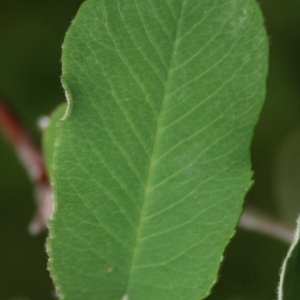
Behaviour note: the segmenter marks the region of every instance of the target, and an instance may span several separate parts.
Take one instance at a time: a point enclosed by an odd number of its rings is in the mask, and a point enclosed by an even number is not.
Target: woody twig
[[[0,95],[0,127],[7,140],[11,143],[20,160],[28,174],[34,186],[35,192],[35,196],[38,208],[30,224],[29,231],[32,234],[37,234],[46,228],[46,223],[50,216],[52,211],[52,207],[53,203],[50,183],[47,174],[42,152],[33,140],[27,130],[13,112],[7,105],[3,98]]]

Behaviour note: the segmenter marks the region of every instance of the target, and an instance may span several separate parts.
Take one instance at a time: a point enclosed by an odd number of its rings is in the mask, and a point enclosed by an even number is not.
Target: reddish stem
[[[47,218],[48,220],[51,215],[52,209],[52,196],[50,183],[47,174],[42,152],[38,146],[34,142],[31,138],[28,132],[12,111],[6,104],[3,98],[0,95],[0,127],[7,139],[13,146],[20,160],[27,172],[35,187],[35,192],[38,209],[30,225],[29,230],[31,234],[37,234],[46,227]]]

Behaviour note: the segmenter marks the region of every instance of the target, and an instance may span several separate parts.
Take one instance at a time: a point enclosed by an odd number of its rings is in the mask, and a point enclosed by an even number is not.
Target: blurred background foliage
[[[246,198],[246,205],[254,206],[273,217],[293,225],[295,218],[300,212],[300,154],[300,0],[259,0],[262,9],[270,42],[270,68],[267,97],[255,134],[252,145],[252,154],[255,183]],[[50,113],[58,103],[64,101],[64,94],[59,79],[61,71],[60,57],[63,37],[83,0],[0,0],[0,90],[37,140],[40,141],[40,133],[36,124],[39,117]],[[11,148],[0,135],[0,300],[43,300],[54,299],[54,290],[46,266],[45,240],[47,233],[32,238],[27,232],[28,223],[34,211],[33,190],[27,177]],[[273,239],[239,229],[226,250],[218,281],[208,300],[258,300],[275,299],[279,269],[288,246]]]

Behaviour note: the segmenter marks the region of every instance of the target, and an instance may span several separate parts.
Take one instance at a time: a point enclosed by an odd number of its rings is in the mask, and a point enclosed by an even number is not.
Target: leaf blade
[[[258,112],[262,104],[266,66],[266,39],[261,23],[261,17],[254,1],[214,1],[173,1],[119,1],[114,5],[107,1],[88,1],[82,7],[65,40],[63,62],[63,81],[70,98],[69,117],[60,124],[54,170],[54,189],[57,206],[50,230],[52,236],[49,242],[53,260],[50,264],[60,278],[63,292],[71,299],[98,299],[99,295],[105,299],[122,299],[126,295],[131,299],[197,299],[205,297],[214,281],[223,250],[232,234],[241,209],[243,195],[250,184],[250,160],[247,151]],[[73,248],[77,267],[66,257]],[[67,279],[72,273],[74,281],[70,284]],[[92,260],[95,264],[85,265],[85,260]]]

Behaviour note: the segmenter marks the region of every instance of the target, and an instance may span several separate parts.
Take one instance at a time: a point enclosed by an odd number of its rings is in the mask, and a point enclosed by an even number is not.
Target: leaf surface
[[[241,210],[244,195],[251,183],[251,169],[249,147],[254,128],[264,97],[267,60],[267,40],[260,11],[255,0],[208,1],[188,0],[120,0],[116,1],[90,0],[84,3],[66,36],[63,48],[63,71],[62,80],[68,99],[68,109],[64,120],[60,121],[54,152],[53,177],[55,208],[53,219],[50,223],[50,237],[48,241],[49,265],[55,283],[63,299],[146,300],[202,299],[207,296],[215,280],[224,249],[232,235]]]

